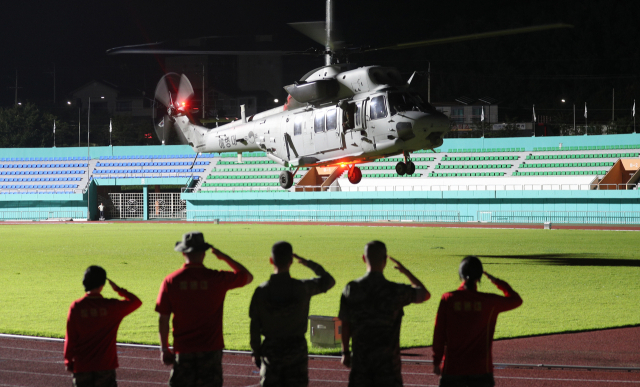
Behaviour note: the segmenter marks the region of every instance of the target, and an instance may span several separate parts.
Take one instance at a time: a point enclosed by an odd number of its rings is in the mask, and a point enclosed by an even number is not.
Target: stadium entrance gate
[[[148,219],[186,219],[186,201],[180,199],[180,193],[148,193]],[[145,202],[143,193],[108,193],[109,197],[113,205],[108,216],[113,219],[144,219]]]

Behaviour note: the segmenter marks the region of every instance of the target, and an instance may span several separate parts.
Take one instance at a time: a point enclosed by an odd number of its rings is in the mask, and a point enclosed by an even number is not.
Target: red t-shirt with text
[[[441,368],[443,375],[478,375],[491,373],[493,369],[491,348],[498,314],[515,308],[522,304],[522,298],[505,282],[497,279],[494,284],[504,293],[505,297],[495,294],[483,293],[473,289],[465,289],[463,283],[457,291],[443,294],[437,313],[433,341],[433,357],[434,365],[439,366],[443,360]]]
[[[161,286],[155,307],[156,312],[165,315],[173,314],[173,345],[175,353],[189,353],[222,350],[224,346],[222,331],[223,307],[225,296],[228,290],[244,286],[247,281],[247,275],[243,272],[236,273],[209,269],[200,264],[184,264],[182,268],[167,276]]]
[[[126,299],[124,300],[102,298],[102,295],[86,295],[71,304],[68,315],[64,351],[65,365],[73,363],[73,373],[110,370],[118,367],[116,344],[117,332],[123,318],[141,306],[142,302],[134,295],[121,288],[118,294]]]

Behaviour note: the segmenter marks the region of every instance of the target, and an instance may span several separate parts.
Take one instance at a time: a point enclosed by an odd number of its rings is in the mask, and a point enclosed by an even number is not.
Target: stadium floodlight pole
[[[88,180],[87,191],[87,200],[88,204],[87,213],[87,220],[89,221],[91,220],[90,215],[90,188],[91,184],[90,167],[90,109],[91,99],[89,96],[88,103],[88,109],[87,142],[87,149],[88,153],[87,164],[87,176]]]

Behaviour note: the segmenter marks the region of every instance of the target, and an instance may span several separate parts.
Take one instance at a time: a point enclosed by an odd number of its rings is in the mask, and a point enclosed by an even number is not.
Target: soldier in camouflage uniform
[[[273,245],[270,261],[274,267],[274,271],[269,280],[256,288],[250,306],[249,315],[251,319],[250,329],[252,356],[257,367],[260,368],[261,386],[308,386],[308,355],[305,334],[307,330],[310,298],[317,294],[325,292],[335,285],[335,279],[318,264],[300,257],[293,253],[291,245],[286,242],[279,242]],[[318,277],[312,279],[300,280],[291,278],[289,270],[294,258],[301,264],[312,270]],[[266,337],[261,343],[261,336]]]
[[[411,303],[420,303],[429,299],[430,295],[425,286],[398,261],[388,256],[385,244],[376,240],[366,245],[363,257],[367,270],[367,275],[347,284],[341,297],[339,317],[342,321],[342,363],[351,370],[349,378],[349,387],[366,386],[386,386],[393,387],[402,386],[401,363],[399,341],[400,329],[403,312],[403,307]],[[395,264],[395,268],[407,277],[412,286],[387,281],[382,274],[387,262],[387,258]],[[349,342],[353,337],[353,355],[349,349]]]

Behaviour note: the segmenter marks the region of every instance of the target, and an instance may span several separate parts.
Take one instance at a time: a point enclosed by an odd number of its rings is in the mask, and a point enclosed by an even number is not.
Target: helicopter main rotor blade
[[[394,50],[415,48],[443,44],[447,44],[473,40],[512,35],[535,32],[563,28],[573,28],[573,25],[559,23],[553,24],[504,30],[482,33],[465,35],[454,37],[442,38],[406,43],[381,47],[375,47],[362,49],[361,52],[367,52],[383,50]]]
[[[125,46],[113,48],[106,51],[107,55],[132,54],[155,54],[178,55],[289,55],[287,54],[298,53],[294,51],[238,51],[213,50],[187,50],[177,49],[161,48],[164,43],[160,42],[155,43]]]
[[[304,22],[288,23],[288,25],[321,45],[325,47],[327,43],[326,22],[322,21],[318,21],[316,22]],[[331,34],[331,40],[329,44],[330,49],[333,51],[342,49],[344,45],[344,40],[340,34],[340,27],[334,23]]]

